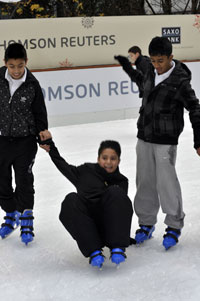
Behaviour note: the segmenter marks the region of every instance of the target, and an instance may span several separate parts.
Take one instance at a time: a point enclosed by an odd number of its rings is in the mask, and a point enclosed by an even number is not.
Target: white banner
[[[94,68],[88,69],[66,70],[59,71],[37,72],[33,73],[39,81],[43,90],[49,115],[65,115],[85,113],[128,109],[129,108],[136,108],[140,106],[141,102],[138,96],[138,89],[135,83],[131,82],[127,74],[123,71],[121,67],[110,67],[106,68]],[[199,85],[200,77],[200,62],[186,64],[192,72],[192,85],[198,97],[200,97]]]
[[[3,60],[5,48],[12,42],[19,42],[23,44],[27,50],[29,60],[27,65],[31,69],[41,69],[65,67],[70,66],[85,66],[98,65],[115,64],[114,55],[119,54],[127,55],[128,49],[134,45],[138,45],[142,50],[144,54],[148,55],[148,45],[152,38],[156,36],[166,36],[173,42],[173,53],[177,59],[186,60],[195,60],[200,59],[200,16],[190,15],[159,15],[155,16],[139,16],[105,17],[77,18],[79,17],[69,18],[33,19],[5,20],[0,20],[1,24],[0,29],[0,60]]]
[[[121,67],[111,67],[107,68],[100,68],[69,70],[58,71],[38,72],[34,73],[34,74],[41,84],[50,116],[51,115],[62,115],[89,112],[105,111],[110,110],[121,109],[139,106],[138,89],[136,84],[130,81],[129,77],[124,72]]]

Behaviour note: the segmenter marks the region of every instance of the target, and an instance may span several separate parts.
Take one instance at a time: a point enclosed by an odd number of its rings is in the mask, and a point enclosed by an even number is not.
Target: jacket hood
[[[182,80],[191,80],[191,72],[189,68],[183,63],[179,61],[175,60],[174,59],[175,64],[176,64],[174,69],[172,73],[173,75],[173,73],[180,78],[180,76]]]
[[[7,68],[4,66],[0,68],[0,78],[5,78],[5,73]]]

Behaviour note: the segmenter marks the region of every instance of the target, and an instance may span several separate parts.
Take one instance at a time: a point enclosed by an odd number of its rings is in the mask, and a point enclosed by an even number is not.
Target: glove
[[[114,56],[115,59],[119,61],[117,62],[119,62],[121,66],[125,66],[130,65],[130,63],[127,57],[119,55],[118,56]]]
[[[115,59],[119,61],[120,65],[122,66],[124,71],[130,76],[131,73],[132,75],[133,70],[132,66],[129,60],[124,56],[118,55],[120,56],[114,56]]]

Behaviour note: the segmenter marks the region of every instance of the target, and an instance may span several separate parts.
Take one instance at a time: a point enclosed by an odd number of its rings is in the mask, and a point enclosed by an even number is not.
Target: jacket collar
[[[187,80],[191,80],[191,72],[187,66],[183,63],[177,60],[172,60],[175,62],[175,66],[172,72],[168,78],[167,78],[162,82],[159,84],[166,84],[179,85],[182,81]],[[152,81],[154,82],[155,78],[155,74],[153,65],[152,65],[151,69],[151,73],[150,76]],[[157,85],[156,87],[153,87],[156,89]]]
[[[25,82],[36,81],[35,77],[33,75],[29,70],[26,66],[27,74]],[[2,66],[0,69],[0,78],[4,79],[5,81],[5,76],[7,68],[6,66]]]

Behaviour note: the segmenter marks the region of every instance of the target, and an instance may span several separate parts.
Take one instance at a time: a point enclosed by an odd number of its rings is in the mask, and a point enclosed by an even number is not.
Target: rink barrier
[[[44,94],[49,118],[49,123],[50,127],[77,124],[100,122],[106,121],[135,118],[138,116],[138,110],[141,104],[141,100],[139,96],[137,85],[131,81],[120,65],[115,64],[113,65],[105,65],[57,68],[31,70],[39,81]],[[182,61],[187,64],[191,70],[192,74],[192,85],[199,98],[198,86],[200,70],[200,60],[192,61]]]
[[[86,66],[82,66],[66,67],[49,68],[43,69],[31,69],[32,72],[41,72],[52,71],[69,70],[74,70],[85,69],[102,68],[117,67],[121,66],[118,64],[108,64],[104,65],[98,65]],[[200,62],[200,59],[196,60],[180,60],[181,62],[186,63],[196,62]],[[133,64],[132,64],[133,66],[135,65]]]

